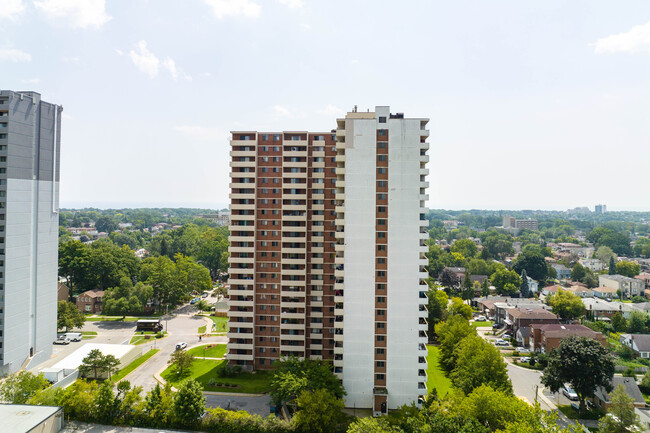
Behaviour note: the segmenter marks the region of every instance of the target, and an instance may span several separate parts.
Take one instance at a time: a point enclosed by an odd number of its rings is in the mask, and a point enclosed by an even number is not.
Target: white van
[[[70,341],[74,341],[78,342],[82,340],[82,334],[79,332],[69,332],[64,334]]]

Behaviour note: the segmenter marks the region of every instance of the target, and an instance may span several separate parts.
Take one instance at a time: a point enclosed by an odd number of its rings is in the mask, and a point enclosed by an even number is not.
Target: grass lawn
[[[123,320],[123,316],[101,316],[89,317],[89,316],[84,319],[87,321],[127,321],[127,322],[140,320],[141,319],[154,319],[159,317],[157,316],[146,316],[142,317],[130,316],[126,316]]]
[[[630,360],[628,361],[624,360],[621,358],[617,358],[616,361],[616,365],[620,365],[626,367],[647,367],[647,365],[634,360]]]
[[[481,327],[487,327],[491,328],[493,326],[494,322],[490,321],[485,321],[481,322],[473,321],[475,322],[471,322],[471,325],[476,328]]]
[[[81,332],[82,336],[82,339],[90,339],[95,338],[98,334],[97,332],[93,331],[83,331]]]
[[[452,386],[450,379],[446,377],[438,362],[439,354],[439,347],[432,345],[427,345],[428,352],[427,359],[428,366],[427,367],[427,389],[430,391],[435,388],[439,397],[445,396],[450,390]]]
[[[575,420],[580,419],[586,419],[597,420],[604,416],[605,412],[595,410],[585,411],[582,413],[580,413],[571,406],[569,405],[560,405],[558,408],[563,414],[567,416],[567,418]]]
[[[202,384],[204,390],[209,391],[233,392],[238,393],[267,393],[269,390],[269,385],[272,373],[269,371],[258,371],[254,373],[245,372],[233,377],[222,377],[219,375],[220,367],[226,366],[227,360],[220,361],[196,359],[191,368],[180,377],[175,372],[176,368],[173,364],[165,370],[161,375],[166,381],[170,382],[173,386],[178,387],[185,379],[192,378]],[[227,384],[235,387],[224,386]]]
[[[163,337],[153,337],[156,333],[149,331],[144,331],[144,334],[140,333],[137,333],[139,334],[133,336],[129,344],[137,345],[153,341],[155,339],[159,339],[164,338],[168,335],[165,331]],[[149,339],[144,338],[148,335]]]
[[[228,330],[227,321],[228,323],[228,319],[229,318],[225,317],[208,316],[215,324],[216,326],[214,331],[217,332],[227,332]]]
[[[188,352],[198,358],[205,356],[211,358],[223,358],[226,352],[226,344],[209,344],[190,349]]]
[[[143,355],[137,358],[117,373],[112,376],[111,379],[114,383],[117,382],[123,378],[128,374],[133,371],[149,359],[158,352],[161,350],[159,349],[152,349]]]
[[[198,328],[198,333],[200,334],[204,334],[206,331],[206,325],[204,325]]]

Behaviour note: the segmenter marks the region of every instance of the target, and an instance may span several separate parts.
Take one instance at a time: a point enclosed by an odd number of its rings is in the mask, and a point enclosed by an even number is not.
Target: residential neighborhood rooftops
[[[513,308],[508,310],[508,314],[515,319],[530,319],[534,320],[551,319],[557,319],[556,315],[549,311],[539,307],[531,309],[532,308]]]
[[[633,341],[640,352],[650,352],[650,334],[629,334],[630,341]]]
[[[608,393],[604,388],[600,387],[595,392],[596,397],[606,402],[611,402],[611,394],[619,385],[623,385],[628,396],[630,396],[634,401],[635,406],[645,407],[645,401],[639,387],[633,379],[628,377],[613,376],[612,383],[613,388],[611,392]]]
[[[628,277],[621,275],[599,275],[599,279],[608,279],[613,281],[624,282],[637,281],[635,280],[637,279]]]
[[[102,290],[89,290],[87,291],[82,293],[81,295],[87,296],[92,298],[97,297],[103,297],[104,295],[104,291]]]
[[[562,324],[531,324],[530,326],[543,332],[547,338],[564,338],[570,336],[581,336],[593,338],[601,333],[594,331],[587,327],[582,325]]]

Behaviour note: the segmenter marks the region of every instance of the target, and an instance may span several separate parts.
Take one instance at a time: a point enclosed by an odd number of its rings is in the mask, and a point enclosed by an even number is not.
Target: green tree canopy
[[[635,427],[640,430],[641,426],[639,420],[639,416],[635,413],[634,399],[628,395],[623,385],[619,384],[611,394],[611,404],[608,410],[608,415],[614,415],[602,417],[599,423],[599,432],[606,433],[625,433],[638,430],[632,430]]]
[[[274,402],[278,403],[285,402],[292,403],[304,391],[313,391],[323,389],[328,391],[337,398],[341,398],[346,394],[340,380],[333,373],[331,363],[323,360],[299,359],[295,357],[287,357],[281,359],[275,363],[276,370],[273,373],[270,386],[271,390],[270,394]]]
[[[443,369],[448,372],[453,371],[456,366],[457,354],[456,350],[461,341],[467,336],[476,334],[475,328],[470,325],[467,319],[459,315],[452,315],[447,320],[436,325],[435,329],[438,340],[440,344],[440,356],[439,361]]]
[[[326,389],[317,389],[313,391],[302,391],[296,401],[298,409],[292,421],[297,431],[308,433],[328,433],[345,432],[349,423],[353,420],[351,416],[347,415],[343,412],[344,406],[344,402]]]
[[[203,389],[200,383],[193,379],[190,379],[182,383],[178,391],[174,394],[173,403],[173,417],[180,425],[191,426],[196,425],[199,421],[201,416],[205,411],[205,398],[203,395]]]
[[[68,331],[69,329],[80,328],[85,324],[85,315],[77,309],[76,305],[67,301],[59,301],[57,305],[57,329],[60,330]]]
[[[601,386],[611,392],[611,380],[614,374],[614,361],[608,350],[599,342],[590,338],[572,336],[562,340],[558,348],[551,351],[546,368],[544,369],[541,382],[553,392],[558,392],[567,382],[574,389],[579,398],[581,412],[585,407],[585,399],[593,396],[597,388]]]
[[[546,303],[551,306],[554,314],[564,320],[572,320],[581,317],[585,311],[585,307],[580,297],[570,292],[560,289],[556,293],[547,297]]]
[[[0,400],[13,404],[26,404],[30,398],[40,391],[50,386],[50,384],[43,374],[35,375],[26,371],[21,371],[7,377],[0,382]]]
[[[638,263],[627,261],[619,261],[615,266],[616,272],[617,274],[626,276],[632,278],[640,274],[640,266]]]
[[[548,270],[546,261],[544,257],[541,253],[529,252],[524,252],[518,256],[513,265],[513,269],[517,274],[521,274],[523,270],[526,270],[528,276],[537,281],[546,281],[548,274]],[[520,285],[514,284],[518,287]]]
[[[455,252],[462,254],[466,258],[470,259],[476,256],[478,249],[476,245],[472,240],[468,239],[459,239],[454,242],[449,250],[453,253]]]
[[[505,269],[498,269],[490,278],[490,280],[496,289],[499,294],[510,292],[513,294],[517,292],[522,283],[521,278],[517,273],[517,272]],[[505,286],[510,283],[510,288]],[[514,285],[514,291],[512,288]]]
[[[505,362],[499,350],[483,338],[474,334],[470,334],[459,342],[455,352],[456,361],[455,366],[450,375],[453,385],[467,394],[482,385],[488,385],[492,388],[498,390],[508,393],[512,393],[512,385],[508,376],[507,367]]]

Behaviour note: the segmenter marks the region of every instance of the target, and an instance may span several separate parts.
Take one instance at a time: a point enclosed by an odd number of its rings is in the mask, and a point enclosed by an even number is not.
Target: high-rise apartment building
[[[273,361],[284,355],[330,359],[347,392],[346,406],[372,408],[376,414],[413,402],[426,394],[426,328],[426,244],[428,222],[425,217],[428,119],[409,119],[400,114],[391,114],[388,107],[376,107],[375,112],[352,112],[338,122],[336,133],[279,132],[275,133],[233,132],[231,141],[230,306],[228,358],[231,364],[258,369],[270,368]]]
[[[604,204],[597,204],[599,205],[595,205],[595,211],[593,211],[597,214],[603,214],[607,212],[607,206]]]
[[[33,92],[15,92],[2,90],[0,94],[0,374],[15,372],[24,366],[37,364],[48,359],[52,352],[52,343],[56,336],[58,253],[58,221],[60,126],[61,106],[41,101],[40,94]]]
[[[281,356],[294,355],[300,357],[333,359],[334,321],[335,183],[336,150],[333,133],[283,132],[269,133],[247,132],[233,132],[231,143],[231,189],[229,294],[230,298],[228,359],[230,363],[248,368],[267,369]]]
[[[403,114],[391,114],[387,106],[377,106],[374,112],[352,112],[337,121],[337,197],[336,218],[338,242],[336,246],[335,295],[335,371],[340,372],[347,393],[346,405],[350,407],[372,407],[375,415],[413,402],[426,394],[427,317],[426,278],[428,226],[425,207],[427,182],[428,118],[404,118]]]

